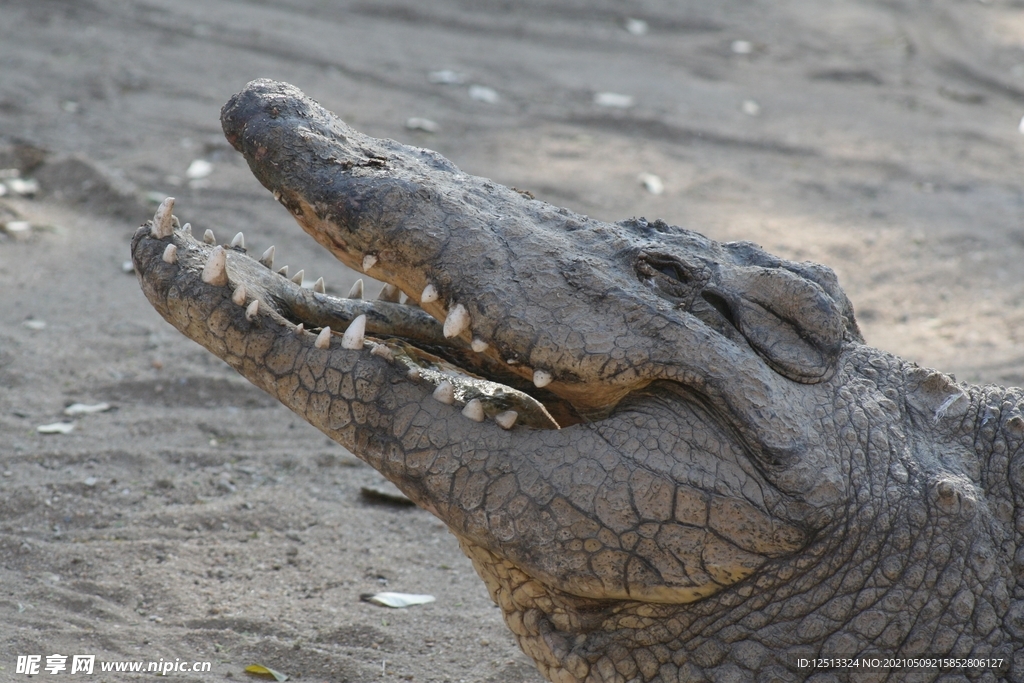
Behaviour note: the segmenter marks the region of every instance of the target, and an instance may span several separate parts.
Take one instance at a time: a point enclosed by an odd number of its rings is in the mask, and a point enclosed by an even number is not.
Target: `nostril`
[[[706,301],[735,328],[739,328],[731,307],[725,298],[711,291],[705,290],[701,293],[702,298]]]

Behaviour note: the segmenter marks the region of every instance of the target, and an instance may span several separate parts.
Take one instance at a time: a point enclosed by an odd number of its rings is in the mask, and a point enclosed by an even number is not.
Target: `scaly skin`
[[[434,153],[359,135],[289,85],[256,80],[223,108],[224,132],[260,179],[313,237],[349,265],[396,285],[415,301],[429,284],[439,295],[418,309],[385,303],[369,305],[302,291],[235,248],[226,249],[226,269],[206,268],[214,248],[171,226],[170,203],[134,235],[131,254],[146,296],[169,322],[388,477],[455,532],[525,652],[551,681],[702,681],[948,680],[1024,681],[1024,449],[1022,390],[964,385],[864,345],[849,303],[829,269],[787,262],[746,243],[721,244],[661,222],[600,223],[463,173]],[[519,414],[542,407],[523,393],[469,420],[459,411],[476,385],[472,374],[531,393],[562,424],[562,429],[500,425],[488,418],[512,405]],[[798,667],[797,658],[865,656],[981,656],[997,663],[964,669],[814,670]],[[365,311],[373,340],[298,329],[351,318]],[[441,322],[461,304],[469,324],[442,332]],[[457,386],[443,404],[431,395],[446,376]]]

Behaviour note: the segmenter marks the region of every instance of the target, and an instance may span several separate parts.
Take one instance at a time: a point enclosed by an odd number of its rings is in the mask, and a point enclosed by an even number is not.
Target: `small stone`
[[[431,133],[438,133],[439,127],[437,123],[429,119],[417,117],[412,117],[406,120],[406,128],[413,130],[419,130]]]
[[[465,83],[466,77],[461,73],[448,69],[438,70],[429,72],[428,79],[430,83],[450,85],[457,85]]]
[[[58,422],[37,426],[36,431],[41,434],[69,434],[74,428],[74,423],[70,423]]]
[[[734,54],[743,55],[750,55],[753,51],[753,46],[751,42],[744,40],[736,40],[731,43],[730,48]]]
[[[86,478],[83,482],[85,486],[90,487],[95,487],[99,481],[97,477],[91,476]]]
[[[22,325],[28,329],[36,331],[40,331],[46,328],[47,324],[45,321],[33,319],[23,321]]]
[[[122,262],[121,269],[123,273],[128,274],[134,273],[134,263],[130,260],[126,260]]]
[[[638,180],[643,187],[650,193],[654,195],[661,195],[664,191],[664,185],[659,176],[651,173],[642,173],[638,175]]]
[[[493,89],[485,86],[477,85],[472,85],[469,89],[469,96],[472,100],[490,104],[494,104],[498,102],[500,98],[497,92]]]
[[[624,94],[609,92],[600,92],[595,94],[594,99],[594,103],[598,106],[612,108],[626,109],[634,106],[635,100],[632,96]]]
[[[196,159],[191,162],[185,174],[189,180],[199,180],[207,177],[213,172],[213,165],[208,161],[201,159]]]
[[[638,36],[646,35],[649,30],[649,24],[645,20],[633,18],[627,18],[624,23],[624,27],[626,31],[633,35]]]
[[[755,117],[761,113],[761,106],[754,100],[749,99],[742,102],[741,107],[741,111],[748,116]]]

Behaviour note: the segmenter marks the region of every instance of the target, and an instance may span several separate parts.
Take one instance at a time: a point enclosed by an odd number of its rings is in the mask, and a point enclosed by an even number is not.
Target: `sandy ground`
[[[153,212],[152,197],[177,196],[177,215],[225,241],[242,229],[252,250],[277,244],[277,258],[344,293],[355,278],[296,228],[219,135],[219,107],[247,81],[260,76],[291,81],[365,132],[437,149],[463,168],[603,219],[662,218],[721,239],[750,239],[785,257],[820,261],[837,269],[870,343],[973,382],[1024,383],[1024,134],[1024,2],[785,0],[778,2],[400,0],[319,2],[315,0],[1,0],[0,5],[0,166],[39,182],[36,196],[18,196],[11,171],[0,207],[0,397],[0,681],[18,681],[16,655],[94,654],[98,681],[136,681],[139,674],[99,674],[100,661],[211,661],[210,673],[169,675],[180,682],[240,680],[248,664],[261,663],[305,681],[539,681],[448,532],[425,511],[371,501],[359,494],[377,475],[163,322],[122,268],[131,232]],[[360,601],[359,595],[384,589],[436,595],[435,603],[396,612]],[[68,418],[62,411],[72,403],[111,404],[107,412]],[[187,170],[195,159],[211,163],[210,175],[189,180]],[[74,423],[69,434],[39,434],[38,425]],[[434,133],[406,127],[411,116],[435,122]],[[638,178],[656,174],[664,191],[654,195]],[[448,69],[456,83],[432,83],[429,72]]]

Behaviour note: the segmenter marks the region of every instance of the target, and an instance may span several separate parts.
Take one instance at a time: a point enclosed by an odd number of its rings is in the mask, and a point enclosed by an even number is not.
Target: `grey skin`
[[[1024,422],[1021,389],[969,386],[864,345],[849,303],[829,268],[775,258],[749,243],[720,244],[688,230],[642,219],[604,224],[460,171],[436,153],[358,134],[290,85],[260,79],[232,98],[221,113],[225,133],[256,175],[313,238],[348,265],[397,286],[414,305],[345,300],[301,289],[235,247],[217,247],[194,240],[170,214],[170,201],[133,236],[132,257],[145,295],[169,322],[388,477],[456,534],[526,654],[551,681],[1024,680]],[[972,668],[812,669],[798,665],[799,657],[970,656],[986,660]],[[319,326],[342,327],[361,312],[365,315],[344,338]]]

